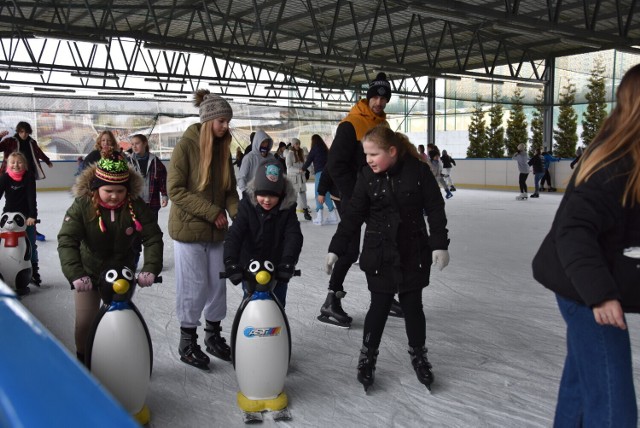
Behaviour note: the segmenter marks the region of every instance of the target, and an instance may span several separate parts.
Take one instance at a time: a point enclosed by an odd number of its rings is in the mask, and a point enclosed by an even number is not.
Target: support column
[[[436,92],[435,87],[436,78],[429,77],[427,85],[427,144],[436,144],[435,137],[435,125],[436,105],[435,96]]]
[[[547,83],[544,87],[543,102],[543,146],[552,151],[553,151],[553,131],[554,117],[553,113],[555,86],[555,58],[550,58],[546,60],[546,65],[543,80]]]

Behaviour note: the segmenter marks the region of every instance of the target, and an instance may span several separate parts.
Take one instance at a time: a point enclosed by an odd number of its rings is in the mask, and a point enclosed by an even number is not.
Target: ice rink
[[[300,217],[305,241],[298,266],[303,276],[291,279],[286,305],[292,334],[292,359],[285,390],[289,397],[293,421],[277,423],[265,416],[264,426],[321,427],[551,427],[564,353],[564,325],[552,294],[532,279],[531,260],[547,232],[562,195],[543,193],[538,200],[515,201],[516,192],[460,189],[445,203],[449,222],[451,263],[445,270],[432,272],[431,285],[422,292],[427,325],[427,345],[436,380],[431,394],[417,381],[409,359],[403,319],[389,318],[381,344],[375,383],[367,396],[356,378],[356,366],[362,337],[362,327],[369,300],[364,274],[353,265],[344,287],[348,293],[342,306],[355,319],[351,329],[341,329],[315,320],[326,295],[328,278],[321,267],[335,226],[316,226]],[[173,244],[166,231],[169,209],[161,209],[159,222],[165,234],[163,283],[138,291],[133,298],[149,326],[154,348],[154,366],[147,403],[151,411],[151,427],[244,427],[236,402],[237,384],[232,364],[212,357],[211,372],[205,372],[180,362],[178,354],[179,324],[175,317],[175,298]],[[39,242],[40,269],[44,284],[22,300],[25,306],[75,355],[73,340],[74,306],[72,293],[60,270],[56,237],[66,209],[73,201],[67,192],[39,192],[40,232],[46,234],[46,242]],[[228,283],[228,312],[223,324],[223,334],[229,342],[231,324],[242,296],[241,289]],[[640,369],[639,317],[630,316],[628,320],[632,337],[636,380]],[[311,204],[314,194],[309,183],[308,199]],[[201,327],[198,332],[202,343],[204,335]]]

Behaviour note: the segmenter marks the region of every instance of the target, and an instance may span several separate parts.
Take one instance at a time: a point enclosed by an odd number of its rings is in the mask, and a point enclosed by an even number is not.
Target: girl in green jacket
[[[75,291],[75,307],[76,311],[75,336],[78,359],[83,362],[88,334],[100,307],[100,296],[93,284],[97,284],[103,270],[110,266],[126,266],[135,269],[135,261],[138,254],[136,243],[141,242],[144,247],[144,264],[136,281],[142,287],[150,286],[161,272],[163,263],[163,248],[162,233],[153,214],[140,196],[143,183],[141,176],[129,168],[121,154],[107,150],[96,164],[92,164],[79,175],[72,190],[76,198],[66,213],[58,237],[58,251],[63,273]]]

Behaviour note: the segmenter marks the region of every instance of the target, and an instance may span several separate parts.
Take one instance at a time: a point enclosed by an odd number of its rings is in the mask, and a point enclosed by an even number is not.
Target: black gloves
[[[284,263],[277,266],[276,272],[276,280],[279,282],[288,283],[290,279],[294,276],[295,266],[294,264]]]
[[[225,272],[227,277],[234,285],[238,285],[243,279],[243,270],[241,266],[236,264],[226,264],[225,267]]]

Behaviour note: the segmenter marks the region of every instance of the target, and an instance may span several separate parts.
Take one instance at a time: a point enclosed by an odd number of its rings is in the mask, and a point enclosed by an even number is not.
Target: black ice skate
[[[333,292],[335,291],[329,291],[326,299],[320,310],[321,314],[316,318],[322,322],[344,328],[350,328],[353,319],[343,310],[340,300],[347,294],[343,291]]]
[[[189,329],[181,328],[181,335],[179,347],[180,360],[197,368],[208,371],[210,359],[201,349],[197,342],[197,335],[195,332],[196,328]]]
[[[313,220],[312,219],[309,208],[305,208],[304,210],[303,208],[303,212],[305,220],[309,221]]]
[[[419,381],[426,386],[429,391],[431,391],[431,385],[434,381],[434,376],[432,370],[432,366],[427,358],[427,348],[423,346],[422,347],[410,348],[408,351],[411,357],[411,361]]]
[[[553,187],[549,187],[548,193],[549,192],[556,192],[557,190],[557,189]]]
[[[375,378],[375,369],[378,353],[378,349],[369,349],[365,346],[362,346],[359,357],[357,379],[363,386],[366,393],[371,385],[373,385]]]
[[[401,318],[404,318],[404,313],[398,301],[394,298],[392,302],[389,314],[389,316]]]
[[[225,361],[231,361],[231,349],[226,343],[226,339],[220,335],[221,329],[219,323],[214,323],[207,321],[205,329],[205,339],[206,351],[216,357]]]
[[[32,263],[32,276],[31,283],[38,287],[40,287],[42,282],[41,277],[39,273],[39,267],[38,263]]]

